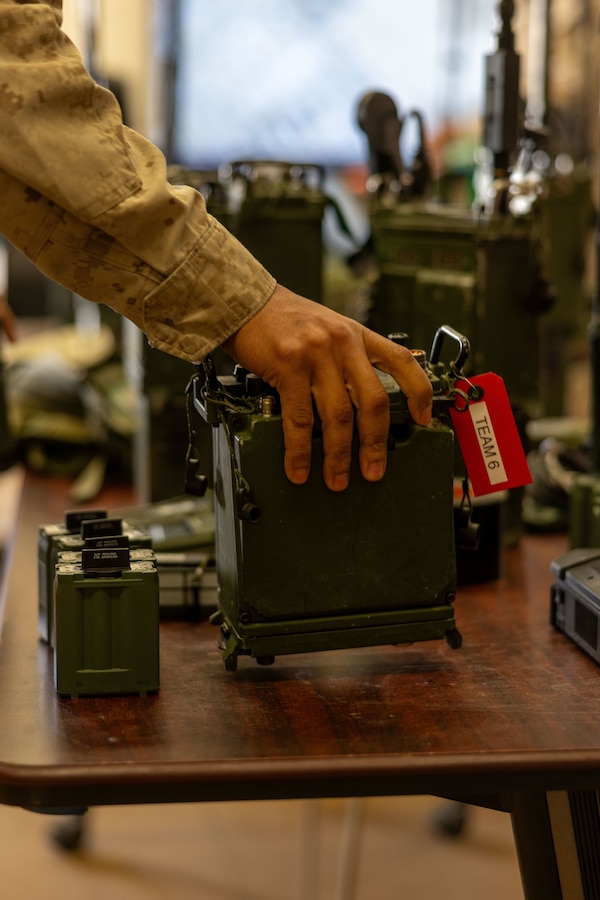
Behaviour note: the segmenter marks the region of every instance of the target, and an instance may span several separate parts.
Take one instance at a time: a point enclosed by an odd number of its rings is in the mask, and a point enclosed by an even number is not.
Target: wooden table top
[[[457,624],[463,636],[463,648],[453,651],[442,641],[403,647],[378,647],[278,657],[273,667],[262,667],[240,656],[237,672],[226,672],[216,645],[217,629],[207,623],[164,622],[161,626],[161,688],[157,696],[63,699],[54,692],[51,651],[37,637],[37,531],[39,524],[63,521],[67,484],[28,475],[18,530],[0,608],[4,621],[0,638],[0,802],[35,808],[124,803],[425,793],[443,795],[600,787],[600,684],[598,666],[549,624],[550,561],[566,549],[566,536],[525,536],[518,547],[505,551],[502,576],[496,582],[460,588],[456,603]],[[123,493],[107,491],[100,505],[123,507]]]

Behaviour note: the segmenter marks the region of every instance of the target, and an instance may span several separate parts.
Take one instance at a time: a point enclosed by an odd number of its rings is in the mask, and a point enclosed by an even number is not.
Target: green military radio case
[[[213,453],[219,610],[213,620],[222,627],[225,668],[235,671],[239,654],[250,655],[260,663],[269,663],[280,654],[419,641],[446,638],[453,648],[461,645],[453,610],[456,587],[456,570],[453,504],[454,433],[442,419],[454,400],[454,383],[468,351],[468,341],[457,334],[461,347],[460,366],[422,360],[433,386],[436,418],[430,427],[417,426],[411,419],[404,396],[391,376],[379,375],[390,397],[391,419],[387,471],[380,483],[366,483],[354,462],[349,487],[342,493],[329,492],[322,479],[322,442],[318,427],[314,431],[311,472],[307,485],[292,485],[285,476],[282,422],[276,393],[258,378],[238,369],[235,376],[218,378],[208,362],[189,385],[193,411],[213,426]]]

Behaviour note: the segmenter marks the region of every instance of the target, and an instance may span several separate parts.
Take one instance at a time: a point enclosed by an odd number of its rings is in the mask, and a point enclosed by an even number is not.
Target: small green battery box
[[[126,535],[132,548],[152,548],[151,535],[131,526],[119,518],[109,517],[106,509],[67,510],[64,523],[43,525],[39,527],[38,546],[38,628],[39,636],[50,645],[54,645],[54,632],[53,596],[55,569],[60,552],[82,550],[86,540],[103,536]]]
[[[54,598],[54,677],[57,693],[65,696],[138,694],[143,695],[159,690],[159,596],[158,575],[153,551],[146,549],[131,550],[127,547],[98,547],[63,553],[56,567]]]

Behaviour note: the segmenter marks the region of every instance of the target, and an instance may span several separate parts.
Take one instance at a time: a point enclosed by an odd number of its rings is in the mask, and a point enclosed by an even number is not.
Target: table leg
[[[597,791],[554,791],[550,792],[519,792],[514,795],[511,814],[525,900],[596,900],[600,895],[600,812]]]

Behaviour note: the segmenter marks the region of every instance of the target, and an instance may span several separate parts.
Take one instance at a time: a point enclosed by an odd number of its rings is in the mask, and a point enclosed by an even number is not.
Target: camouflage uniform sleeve
[[[168,185],[164,157],[153,144],[124,126],[115,97],[94,83],[85,70],[79,54],[61,30],[61,1],[23,2],[0,0],[0,230],[47,275],[88,299],[105,303],[137,323],[155,346],[195,362],[243,325],[270,298],[276,283],[270,274],[206,211],[203,198],[191,188]]]

